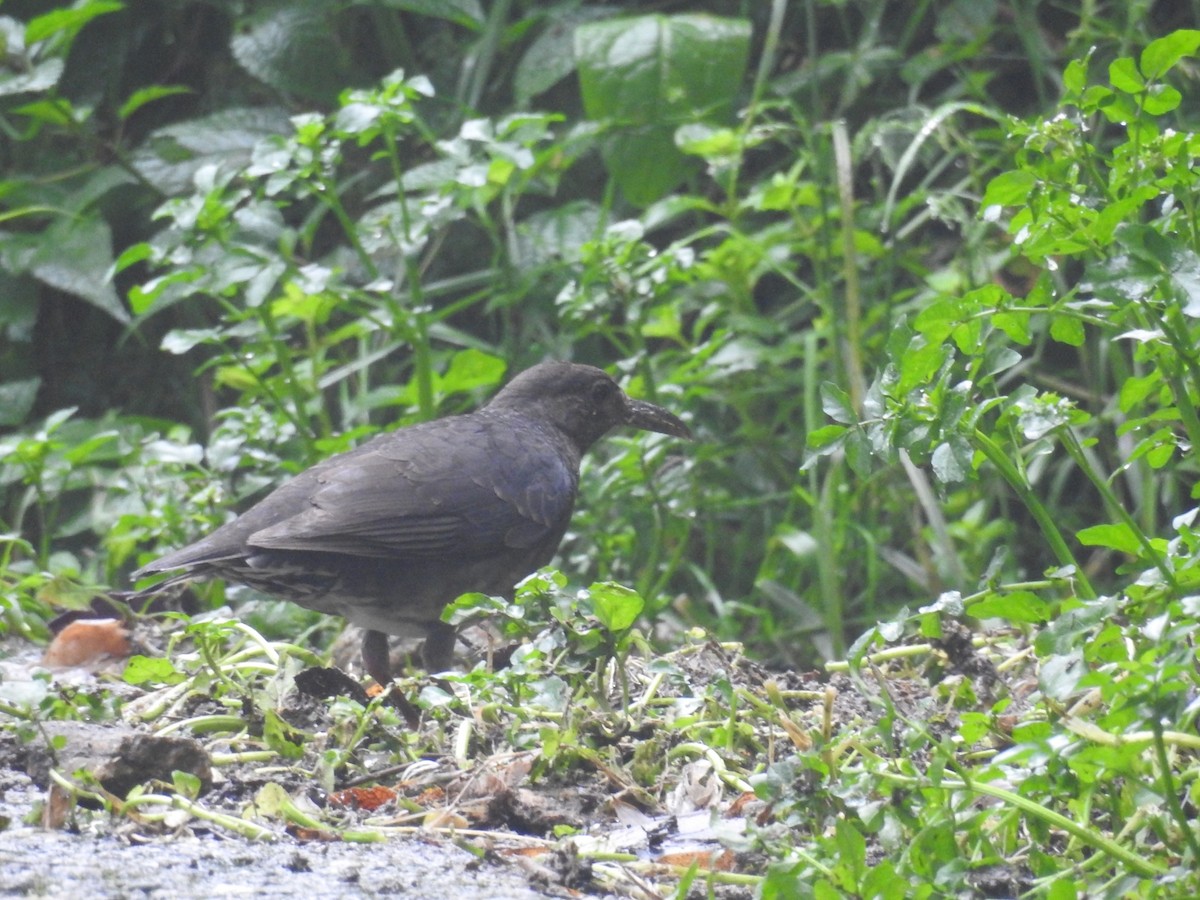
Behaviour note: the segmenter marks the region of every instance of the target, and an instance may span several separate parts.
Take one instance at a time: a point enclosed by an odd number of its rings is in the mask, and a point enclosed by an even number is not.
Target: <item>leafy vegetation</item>
[[[1197,894],[1196,444],[1200,438],[1200,223],[1196,202],[1196,11],[1185,4],[1121,4],[724,2],[654,10],[563,4],[268,3],[254,5],[82,1],[67,10],[13,3],[0,17],[12,64],[0,79],[6,171],[0,196],[0,522],[0,632],[42,644],[58,611],[83,609],[155,553],[195,537],[284,477],[381,429],[474,407],[510,374],[550,354],[605,365],[631,390],[687,413],[699,440],[684,451],[658,438],[614,436],[591,462],[557,573],[533,578],[516,607],[464,597],[455,614],[485,613],[520,647],[508,668],[454,675],[443,688],[406,681],[423,726],[406,733],[387,704],[337,700],[308,734],[282,699],[333,623],[260,598],[238,597],[239,625],[224,614],[225,587],[205,585],[195,620],[155,619],[165,664],[135,657],[124,678],[146,691],[135,713],[152,728],[208,734],[237,746],[220,763],[282,767],[330,788],[453,745],[461,773],[509,753],[532,754],[526,778],[544,788],[573,772],[603,773],[627,804],[664,809],[704,758],[722,787],[709,794],[737,872],[676,870],[677,896],[723,880],[764,897]],[[121,703],[103,684],[81,699],[43,679],[2,693],[5,709],[32,740],[38,718],[110,719]],[[125,812],[174,802],[203,818],[205,800],[185,786],[102,802]],[[776,671],[823,664],[833,681],[787,684],[744,663],[732,639]],[[309,826],[359,837],[388,829],[329,809],[305,812]],[[603,856],[569,827],[541,837]],[[201,723],[187,709],[200,696],[221,708]],[[241,828],[237,809],[211,826]]]

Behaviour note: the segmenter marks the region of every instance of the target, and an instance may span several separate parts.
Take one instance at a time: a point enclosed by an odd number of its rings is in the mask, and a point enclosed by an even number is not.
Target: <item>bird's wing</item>
[[[344,457],[335,457],[309,471],[306,503],[293,514],[252,532],[246,543],[266,549],[332,552],[364,557],[391,558],[405,557],[485,556],[508,549],[533,547],[563,529],[571,512],[577,485],[576,464],[535,433],[518,435],[469,416],[448,423],[448,419],[384,436]]]

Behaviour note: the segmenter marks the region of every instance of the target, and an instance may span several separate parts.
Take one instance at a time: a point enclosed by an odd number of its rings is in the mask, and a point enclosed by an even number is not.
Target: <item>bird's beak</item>
[[[686,424],[676,416],[662,407],[643,401],[627,398],[626,403],[627,416],[625,424],[640,429],[687,439],[692,439],[692,433]]]

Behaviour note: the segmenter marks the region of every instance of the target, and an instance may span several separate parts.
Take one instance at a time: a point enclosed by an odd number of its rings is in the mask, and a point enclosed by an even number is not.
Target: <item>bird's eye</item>
[[[591,395],[592,399],[595,404],[601,404],[611,399],[619,389],[615,383],[606,379],[594,383],[591,388]]]

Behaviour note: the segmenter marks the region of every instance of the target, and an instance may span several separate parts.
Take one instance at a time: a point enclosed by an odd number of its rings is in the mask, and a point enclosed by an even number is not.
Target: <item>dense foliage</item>
[[[606,578],[631,585],[664,646],[696,624],[778,666],[843,660],[861,678],[917,648],[939,647],[961,622],[1035,663],[1036,697],[944,695],[958,730],[935,735],[882,699],[879,743],[833,805],[869,834],[925,833],[941,867],[896,862],[870,876],[864,858],[828,883],[867,895],[895,874],[954,892],[953,823],[975,829],[971,860],[1018,855],[1054,897],[1102,882],[1118,897],[1138,878],[1169,884],[1197,865],[1196,692],[1197,552],[1194,448],[1200,440],[1200,213],[1197,204],[1197,33],[1195,3],[805,2],[615,5],[514,3],[81,1],[66,9],[30,0],[0,10],[8,68],[1,74],[0,307],[0,630],[44,642],[56,611],[82,608],[157,552],[197,537],[284,477],[383,428],[474,407],[510,374],[549,355],[590,362],[617,372],[630,392],[685,412],[699,439],[685,450],[654,437],[615,436],[591,462],[560,566],[576,584]],[[816,749],[772,769],[759,785],[784,820],[801,815],[800,776],[829,780],[847,774]],[[334,624],[259,600],[241,613],[270,638]],[[921,790],[941,820],[897,817],[862,795]],[[764,883],[763,896],[785,896],[812,873],[773,837],[763,841],[786,862]],[[1096,851],[1074,874],[1036,844],[1057,828],[1070,852]],[[999,801],[1004,828],[961,806],[961,796]],[[842,823],[828,849],[851,855],[860,838]],[[202,587],[208,609],[225,602],[223,586]],[[1063,805],[1074,829],[1034,810]],[[1135,867],[1120,840],[1153,862]],[[985,762],[965,756],[991,740]]]

